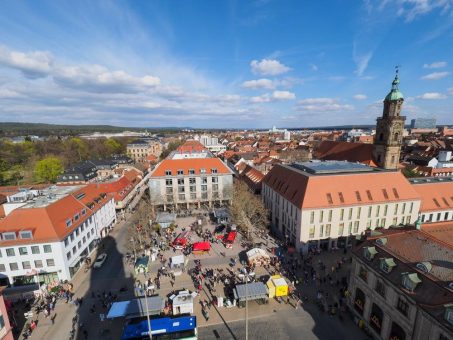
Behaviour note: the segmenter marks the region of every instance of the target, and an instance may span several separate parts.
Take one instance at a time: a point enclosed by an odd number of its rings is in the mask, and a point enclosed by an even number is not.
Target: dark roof
[[[399,232],[382,230],[382,235],[370,237],[353,250],[355,256],[376,272],[385,280],[389,281],[411,300],[418,304],[420,308],[424,309],[441,323],[453,330],[453,326],[444,319],[445,305],[453,302],[453,292],[449,286],[453,281],[453,248],[447,244],[422,231],[412,229]],[[406,290],[402,285],[402,275],[416,273],[421,280],[413,292]],[[380,261],[385,258],[392,258],[397,265],[388,273],[383,272],[380,268]],[[371,261],[364,257],[364,247],[375,247],[377,252]],[[427,273],[418,268],[417,264],[422,262],[429,263],[431,270]],[[381,238],[387,239],[384,243],[375,242]]]

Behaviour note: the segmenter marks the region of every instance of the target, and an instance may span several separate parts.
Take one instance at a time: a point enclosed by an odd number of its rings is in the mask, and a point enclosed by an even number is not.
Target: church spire
[[[394,100],[404,99],[404,97],[402,93],[400,92],[399,87],[400,80],[399,79],[399,66],[396,66],[396,72],[395,77],[392,83],[391,91],[389,92],[385,98],[385,100],[389,101]]]

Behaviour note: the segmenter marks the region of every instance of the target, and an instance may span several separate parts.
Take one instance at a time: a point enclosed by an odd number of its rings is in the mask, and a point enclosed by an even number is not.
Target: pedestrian
[[[53,325],[55,323],[55,319],[57,315],[56,313],[51,317],[51,321]]]

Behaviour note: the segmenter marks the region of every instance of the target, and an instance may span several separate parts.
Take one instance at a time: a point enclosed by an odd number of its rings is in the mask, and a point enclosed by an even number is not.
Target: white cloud
[[[426,100],[433,100],[446,99],[447,97],[446,95],[438,92],[427,92],[429,93],[425,93],[417,97],[418,98]]]
[[[310,67],[312,71],[318,71],[318,66],[314,64],[310,64]]]
[[[147,75],[140,77],[134,77],[124,71],[110,71],[105,67],[98,65],[87,65],[85,66],[74,66],[57,68],[53,76],[56,82],[67,87],[100,92],[115,92],[119,93],[126,92],[136,92],[147,88],[154,87],[160,84],[160,78]]]
[[[250,102],[253,103],[266,103],[270,102],[281,101],[292,100],[296,98],[295,94],[289,91],[273,91],[272,94],[267,93],[260,96],[255,96],[250,98]]]
[[[282,74],[287,72],[291,70],[292,69],[288,67],[281,63],[277,60],[273,59],[262,59],[261,61],[255,60],[254,60],[250,63],[251,69],[254,74],[265,75],[273,75],[273,76]]]
[[[353,96],[354,99],[359,100],[363,100],[367,99],[367,96],[363,94],[357,94]]]
[[[433,69],[434,68],[442,68],[447,66],[447,62],[445,61],[437,61],[439,62],[434,62],[430,64],[425,64],[424,63],[423,68]]]
[[[0,88],[0,98],[14,98],[19,97],[22,95],[16,91],[5,88]]]
[[[336,112],[349,111],[355,108],[349,104],[344,104],[340,103],[337,99],[333,98],[307,98],[297,102],[295,110],[305,112],[315,112],[319,113],[328,112]]]
[[[421,78],[421,79],[426,80],[436,80],[444,78],[448,76],[449,74],[449,72],[445,72],[447,71],[443,72],[434,72],[426,75],[422,77]]]
[[[291,100],[296,98],[295,94],[291,92],[287,91],[274,91],[271,97],[277,100]]]
[[[27,53],[13,51],[9,49],[4,46],[0,46],[0,64],[20,71],[28,78],[38,78],[47,76],[50,72],[52,68],[53,61],[53,57],[49,52],[45,51],[35,51]]]
[[[356,64],[356,67],[355,74],[360,77],[362,77],[364,73],[368,66],[369,62],[373,56],[373,52],[369,52],[361,55],[356,55],[354,52],[353,59]]]
[[[396,2],[399,7],[397,14],[405,17],[405,22],[411,22],[419,16],[426,14],[434,10],[439,9],[444,13],[448,12],[451,8],[453,1],[451,0],[400,0]]]
[[[274,89],[275,85],[274,81],[264,78],[263,78],[255,80],[251,80],[243,82],[241,86],[245,88],[254,89]]]

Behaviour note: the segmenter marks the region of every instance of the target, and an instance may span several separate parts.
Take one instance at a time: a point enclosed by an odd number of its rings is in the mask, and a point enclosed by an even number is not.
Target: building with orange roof
[[[354,316],[363,321],[374,339],[412,339],[416,340],[435,339],[445,340],[453,338],[453,269],[451,265],[453,261],[453,249],[451,245],[422,230],[403,228],[395,228],[391,230],[380,230],[367,237],[364,241],[358,243],[353,252],[348,291],[351,295],[347,302]]]
[[[275,165],[263,180],[261,191],[265,205],[270,210],[272,227],[298,249],[306,253],[312,248],[326,248],[344,246],[354,237],[370,229],[416,223],[420,204],[419,194],[400,172],[379,170],[362,164],[336,161],[295,163],[291,165]]]
[[[453,177],[432,177],[428,178],[413,178],[409,179],[414,189],[419,195],[421,199],[420,216],[420,220],[423,224],[428,223],[453,221]]]
[[[191,157],[185,158],[181,152],[180,157],[175,158],[171,155],[166,159],[159,163],[150,174],[149,184],[151,199],[154,206],[162,207],[165,210],[170,207],[174,209],[206,206],[221,205],[225,202],[230,200],[232,195],[233,173],[224,162],[218,158],[212,157]]]
[[[86,186],[53,186],[23,196],[23,201],[6,203],[8,213],[0,222],[0,285],[21,285],[30,283],[38,277],[31,272],[37,272],[41,283],[49,283],[60,280],[69,280],[78,270],[87,256],[91,254],[96,247],[99,239],[107,234],[116,221],[115,207],[113,197],[105,193],[95,185]]]

